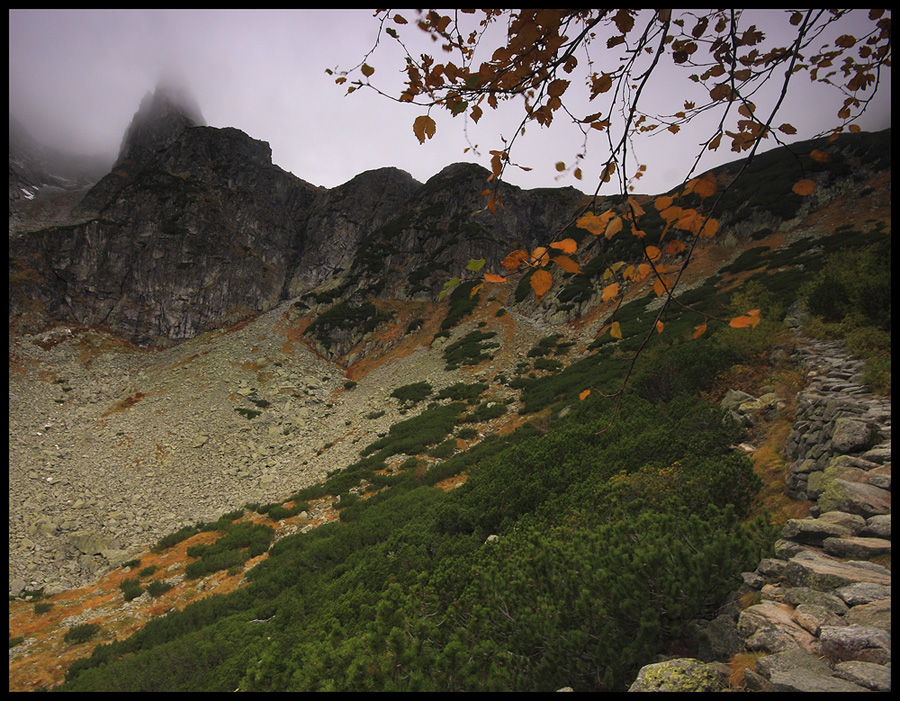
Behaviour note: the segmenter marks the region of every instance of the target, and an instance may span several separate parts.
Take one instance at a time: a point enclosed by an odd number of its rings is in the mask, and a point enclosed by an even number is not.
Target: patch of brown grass
[[[745,670],[755,671],[757,660],[766,655],[766,653],[758,652],[742,653],[733,656],[729,662],[729,688],[734,689],[743,689],[745,686]]]

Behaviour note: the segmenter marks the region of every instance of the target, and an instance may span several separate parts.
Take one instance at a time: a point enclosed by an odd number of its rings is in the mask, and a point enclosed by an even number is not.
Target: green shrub
[[[427,448],[441,442],[453,430],[457,417],[465,410],[465,404],[458,403],[451,404],[430,408],[418,416],[394,424],[386,436],[372,443],[361,451],[361,455],[366,456],[374,454],[374,460],[382,461],[391,455],[402,453],[413,455],[421,453]]]
[[[391,392],[390,396],[395,398],[402,402],[406,402],[414,404],[425,399],[431,395],[432,391],[431,385],[426,381],[422,381],[405,385],[397,388]]]
[[[473,289],[477,283],[474,281],[461,283],[455,287],[449,296],[449,306],[447,314],[441,324],[441,330],[445,331],[453,328],[461,322],[463,318],[476,308],[480,298],[479,294],[471,294]]]
[[[69,628],[63,637],[66,642],[79,643],[85,642],[96,636],[100,631],[100,625],[92,623],[86,623]]]
[[[476,365],[484,360],[489,360],[493,356],[486,351],[492,348],[499,347],[499,343],[486,343],[487,340],[495,337],[497,332],[484,332],[475,330],[471,332],[462,338],[447,346],[443,352],[447,370],[455,370],[461,365]]]
[[[449,386],[439,391],[436,395],[437,399],[450,399],[456,401],[465,401],[469,403],[474,402],[481,393],[488,389],[488,385],[483,383],[470,383],[460,382]]]
[[[440,459],[445,459],[449,457],[458,450],[455,438],[450,438],[428,451],[428,455]]]
[[[40,615],[44,614],[48,612],[53,608],[53,604],[48,602],[36,602],[34,605],[34,610],[35,614]]]
[[[534,370],[544,370],[552,372],[558,371],[563,367],[562,362],[551,359],[541,357],[536,359],[534,363]]]
[[[172,584],[159,580],[154,580],[147,585],[147,592],[151,597],[156,598],[160,596],[173,588]]]
[[[165,536],[158,541],[156,545],[152,548],[153,552],[158,553],[183,541],[200,532],[195,526],[186,526],[173,533]]]
[[[123,593],[125,601],[130,601],[142,595],[144,590],[137,579],[125,579],[119,585],[119,587]]]

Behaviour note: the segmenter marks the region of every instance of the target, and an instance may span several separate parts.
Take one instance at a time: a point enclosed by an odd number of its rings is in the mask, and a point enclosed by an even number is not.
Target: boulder
[[[716,692],[724,690],[727,686],[728,674],[728,665],[717,663],[706,663],[690,658],[679,658],[643,667],[628,692]]]
[[[891,660],[891,647],[890,634],[882,629],[855,625],[841,627],[823,626],[820,633],[821,649],[822,654],[836,661],[856,660],[878,664],[889,664]]]
[[[798,648],[811,652],[816,652],[818,645],[815,637],[796,622],[793,607],[773,602],[764,602],[745,609],[740,615],[738,622],[738,630],[743,638],[746,649],[775,653]]]

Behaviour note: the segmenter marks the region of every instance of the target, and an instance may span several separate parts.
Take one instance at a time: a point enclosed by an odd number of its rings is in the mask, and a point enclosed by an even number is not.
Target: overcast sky
[[[450,163],[469,160],[489,166],[488,150],[500,146],[499,133],[509,134],[514,125],[501,114],[484,119],[468,136],[482,154],[464,153],[468,144],[461,119],[439,118],[436,137],[420,146],[412,131],[412,121],[425,109],[396,104],[367,90],[349,96],[324,69],[354,67],[373,44],[378,25],[368,10],[228,11],[122,10],[9,10],[9,111],[21,118],[33,136],[76,152],[117,151],[124,133],[142,99],[165,73],[180,74],[195,96],[209,126],[238,128],[255,138],[270,142],[275,164],[316,185],[335,187],[363,171],[386,166],[399,166],[423,182]],[[570,163],[581,141],[560,122],[549,131],[531,127],[513,160],[533,167],[532,172],[508,171],[506,180],[525,188],[572,185],[588,192],[594,189],[587,177],[580,183],[571,176],[559,177],[553,165],[560,160]],[[684,132],[676,136],[666,134],[637,144],[637,160],[649,167],[638,191],[656,194],[679,183],[697,151],[700,136]],[[796,83],[805,90],[777,122],[792,122],[804,138],[834,126],[842,97],[809,90],[805,74]],[[890,77],[888,72],[876,107],[859,124],[868,131],[890,127]],[[379,79],[402,67],[398,55],[389,51],[370,60]],[[674,89],[676,110],[697,86],[663,82],[655,84],[656,97]],[[739,157],[724,146],[704,168]],[[598,163],[607,155],[601,140],[589,152]],[[427,42],[420,50],[435,53]]]

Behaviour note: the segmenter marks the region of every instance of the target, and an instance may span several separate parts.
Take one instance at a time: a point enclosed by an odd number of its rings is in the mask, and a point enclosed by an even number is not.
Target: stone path
[[[714,690],[726,687],[730,670],[726,662],[741,653],[760,654],[754,669],[744,671],[743,687],[751,691],[889,691],[891,686],[891,414],[890,401],[870,393],[861,383],[862,363],[837,342],[803,339],[793,359],[808,370],[808,387],[799,394],[794,426],[784,453],[790,464],[787,493],[796,499],[816,501],[809,519],[791,519],[785,524],[773,558],[762,560],[755,571],[744,574],[744,587],[734,594],[734,602],[704,628],[699,659],[679,659],[644,667],[631,690]],[[742,609],[737,599],[759,602]]]

